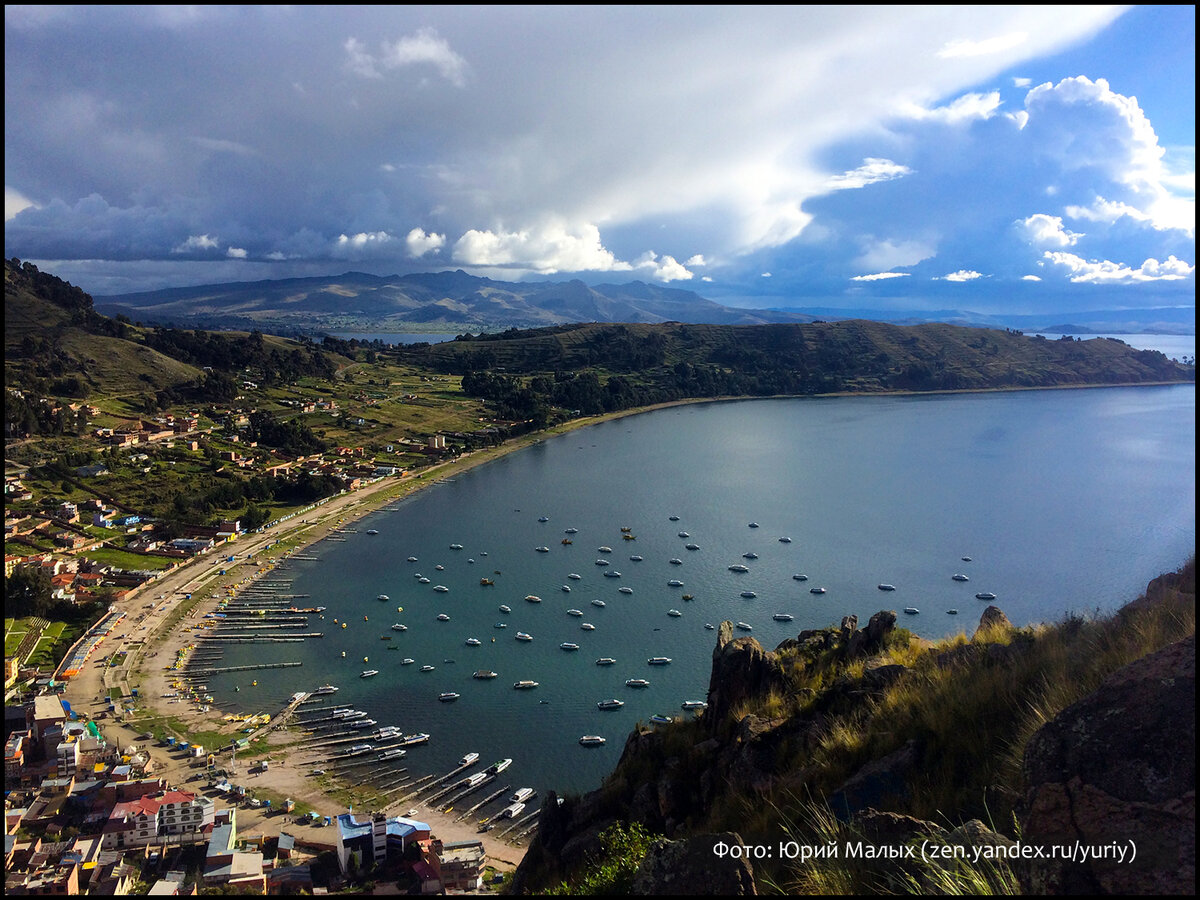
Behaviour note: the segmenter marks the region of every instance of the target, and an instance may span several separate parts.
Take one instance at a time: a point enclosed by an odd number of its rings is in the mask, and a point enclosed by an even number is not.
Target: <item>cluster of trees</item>
[[[35,616],[50,620],[74,623],[88,621],[95,616],[97,604],[76,604],[68,600],[57,600],[53,598],[50,576],[34,566],[21,566],[14,569],[11,575],[5,578],[5,616],[17,618]]]
[[[266,385],[291,383],[303,376],[332,378],[336,370],[334,363],[323,351],[309,340],[302,341],[299,347],[285,350],[276,345],[268,346],[261,332],[254,330],[247,335],[161,327],[147,331],[144,339],[147,346],[175,359],[199,367],[208,367],[225,373],[239,372],[248,368],[254,371],[259,382]]]
[[[5,392],[5,434],[12,436],[80,434],[87,426],[87,415],[85,410],[72,411],[68,406],[51,402],[43,402],[42,398],[25,391],[17,392],[9,390]]]

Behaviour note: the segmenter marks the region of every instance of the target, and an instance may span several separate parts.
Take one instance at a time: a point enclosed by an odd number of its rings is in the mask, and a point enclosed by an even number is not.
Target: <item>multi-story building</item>
[[[214,820],[214,805],[212,800],[187,791],[167,790],[145,795],[137,799],[116,803],[103,831],[102,845],[104,849],[124,849],[149,845],[161,842],[178,843],[192,843],[205,840]]]

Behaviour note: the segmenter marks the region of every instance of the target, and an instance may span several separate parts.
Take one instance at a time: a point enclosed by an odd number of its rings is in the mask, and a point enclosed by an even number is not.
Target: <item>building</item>
[[[399,861],[407,845],[430,839],[430,825],[403,817],[387,817],[379,812],[359,821],[349,812],[336,816],[337,834],[337,852],[340,869],[344,873],[350,870],[352,858],[355,868],[371,863],[376,866],[383,866],[389,861]]]
[[[260,851],[245,851],[237,849],[236,826],[236,810],[223,810],[214,824],[207,848],[203,880],[206,887],[225,885],[243,892],[265,894],[267,887],[263,857]]]
[[[444,843],[440,841],[433,841],[433,849],[439,861],[438,869],[443,890],[477,890],[482,886],[485,851],[481,841],[468,841]]]
[[[191,792],[175,790],[160,790],[132,800],[116,803],[103,830],[102,845],[104,849],[125,849],[161,843],[194,843],[204,839],[214,823],[214,801]]]

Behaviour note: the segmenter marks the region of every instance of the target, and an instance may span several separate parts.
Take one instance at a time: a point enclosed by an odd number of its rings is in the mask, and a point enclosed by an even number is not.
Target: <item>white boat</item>
[[[683,582],[677,579],[673,579],[667,582],[668,586],[673,587],[683,587]]]
[[[601,666],[609,666],[615,664],[615,659],[611,658],[604,657],[596,660],[596,665]]]
[[[620,578],[622,574],[618,571],[614,570],[608,570],[603,573],[604,577],[615,578]]]
[[[681,617],[682,613],[676,609],[669,609],[667,614],[671,617]]]
[[[881,583],[877,586],[880,591],[894,591],[895,589],[894,585],[886,583]]]
[[[571,580],[581,580],[581,575],[574,573],[569,573],[567,577]]]
[[[611,563],[609,560],[600,558],[595,561],[595,565],[600,566],[607,566]]]
[[[652,657],[647,660],[647,664],[653,666],[661,666],[670,664],[673,659],[666,657]]]
[[[759,524],[756,522],[750,522],[749,524],[748,522],[748,527],[753,528],[758,528]]]
[[[626,594],[628,595],[633,594],[633,589],[627,586],[623,586],[618,589],[620,593]],[[593,605],[597,605],[597,601],[593,601]],[[603,605],[603,601],[599,601],[599,605]]]
[[[507,605],[499,605],[499,611],[503,613],[511,613],[511,608]]]
[[[582,610],[572,608],[567,610],[567,615],[578,617],[582,617],[583,613]]]
[[[578,644],[570,642],[564,642],[560,644],[560,649],[568,651],[575,651],[580,649],[580,646]]]
[[[445,614],[446,613],[442,613],[437,615],[437,621],[449,621],[450,619],[449,615]]]
[[[432,589],[436,592],[448,592],[449,588],[443,585],[437,585]]]
[[[605,607],[606,605],[605,601],[597,599],[593,599],[591,602],[591,605],[601,608]],[[621,592],[632,593],[632,589],[623,587],[619,589]]]
[[[782,543],[792,543],[792,538],[785,536],[781,536],[778,540]]]
[[[518,632],[514,637],[518,640],[528,642],[533,640],[532,636],[527,633],[523,632]]]
[[[560,588],[562,592],[566,592],[567,593],[571,592],[571,588],[569,585],[563,584]]]
[[[808,580],[808,576],[804,574],[793,574],[792,579],[798,581],[804,581]]]
[[[690,536],[688,532],[684,531],[679,531],[678,533],[678,537],[683,538],[687,538]]]
[[[510,757],[499,761],[490,766],[486,769],[487,774],[494,775],[501,773],[511,765],[513,760]]]
[[[493,628],[498,629],[503,629],[508,627],[506,623],[500,622],[496,622],[498,623],[494,623]]]
[[[915,615],[920,613],[920,609],[913,607],[905,607],[903,611],[907,614],[911,615]]]
[[[507,802],[512,803],[523,803],[527,801],[531,798],[536,795],[536,791],[528,787],[518,788],[509,798]]]
[[[539,682],[531,680],[521,680],[514,683],[513,688],[519,690],[526,690],[538,687]]]
[[[578,533],[578,528],[570,527],[564,530],[566,534],[574,534]]]
[[[497,677],[497,673],[490,670],[479,670],[473,673],[472,678],[480,680],[488,680]]]
[[[705,623],[704,627],[705,627],[706,630],[715,630],[715,626],[713,624],[709,623]]]
[[[604,553],[613,553],[612,548],[607,546],[602,546],[597,548],[597,552]]]
[[[431,583],[431,579],[427,577],[422,576],[418,576],[419,583],[423,584],[427,584]]]
[[[826,588],[822,587],[815,587],[810,589],[810,593],[815,594],[823,594],[827,592]]]
[[[594,624],[585,622],[580,625],[581,630],[592,631],[596,630]]]
[[[747,590],[740,593],[740,597],[747,599],[753,599],[757,597],[756,592]]]
[[[693,543],[689,543],[685,545],[685,549],[692,551],[697,551],[700,549],[699,545]]]
[[[595,735],[584,735],[579,739],[579,743],[584,746],[600,746],[606,743],[606,739],[604,737]]]
[[[430,672],[434,671],[435,666],[431,665],[423,665],[420,671],[425,672]]]
[[[468,646],[480,646],[482,642],[478,639],[473,637],[466,639],[465,644]]]
[[[533,603],[541,603],[542,599],[537,595],[529,594],[531,595],[526,595],[524,599],[528,602]]]
[[[681,708],[687,710],[702,710],[707,708],[708,704],[704,701],[692,700],[687,700],[682,703]]]
[[[313,693],[314,696],[326,695],[336,693],[339,689],[338,687],[328,684],[318,687]]]
[[[749,632],[753,630],[751,626],[744,622],[737,622],[736,627],[741,630]]]
[[[380,593],[377,597],[377,600],[382,601],[389,601],[390,599],[389,595]]]
[[[431,736],[426,733],[415,733],[417,734],[405,735],[401,742],[409,746],[428,742]]]
[[[379,670],[369,669],[364,671],[360,674],[360,678],[367,678],[372,677],[379,674]]]
[[[969,577],[964,574],[958,573],[952,575],[952,579],[956,581],[963,582],[969,581]]]
[[[459,550],[463,549],[463,545],[458,543],[452,543],[448,546],[453,550]]]
[[[748,552],[741,555],[745,558],[751,560],[755,560],[759,558],[757,553],[753,552]]]
[[[734,572],[744,573],[749,572],[749,568],[747,566],[740,564],[734,564],[729,566],[728,565],[728,570]]]
[[[411,658],[405,658],[401,660],[401,665],[409,665],[414,664],[415,660]]]
[[[418,558],[414,556],[411,556],[407,558],[408,563],[409,562],[414,562],[418,561]]]
[[[669,515],[669,520],[673,522],[675,521],[679,521],[679,516],[677,515],[671,515],[670,517]]]
[[[672,558],[668,561],[672,565],[682,565],[683,563],[681,559],[677,558]]]
[[[366,533],[369,535],[375,535],[379,534],[378,530],[374,529],[368,529]]]
[[[438,698],[440,702],[452,702],[457,700],[461,696],[457,693],[453,692],[442,692]]]
[[[993,593],[989,592],[980,592],[975,595],[977,599],[987,601],[995,600],[997,596]]]
[[[391,626],[391,629],[395,631],[402,632],[407,630],[407,626],[400,623],[396,623]]]
[[[539,546],[535,548],[536,552],[545,553],[549,553],[549,548],[545,546]]]
[[[549,521],[548,517],[543,515],[539,517],[538,521],[543,523]]]
[[[775,613],[772,618],[777,621],[786,622],[793,621],[794,617],[790,614],[782,613]]]
[[[479,759],[479,754],[475,752],[470,752],[460,759],[459,766],[463,767],[471,765]]]
[[[630,560],[635,562],[639,562],[643,561],[643,557],[640,555],[630,555]]]
[[[644,679],[628,679],[625,683],[627,687],[634,688],[646,688],[650,686],[649,681]]]
[[[513,803],[502,810],[497,816],[497,818],[516,818],[525,808],[525,803]]]
[[[435,566],[435,570],[440,571],[444,571],[444,566],[440,564],[439,564]]]
[[[674,721],[671,717],[660,714],[654,714],[649,717],[648,721],[654,724],[669,724]]]
[[[407,753],[406,749],[399,748],[395,748],[379,753],[376,758],[380,761],[386,761],[403,758]]]
[[[624,706],[624,701],[617,699],[610,699],[601,701],[596,704],[598,709],[603,710],[611,710],[618,709]]]

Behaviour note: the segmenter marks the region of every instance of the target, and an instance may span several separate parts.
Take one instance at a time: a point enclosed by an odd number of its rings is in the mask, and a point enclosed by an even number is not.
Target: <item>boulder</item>
[[[848,821],[860,812],[868,808],[879,809],[903,804],[910,795],[911,776],[920,762],[921,752],[916,739],[910,739],[901,748],[886,756],[867,763],[829,798],[829,805],[840,821]]]
[[[774,688],[782,688],[784,684],[781,665],[775,654],[764,650],[757,640],[752,637],[733,638],[733,623],[727,620],[719,626],[716,646],[713,652],[708,699],[708,708],[702,720],[707,726],[710,733],[718,729],[734,709],[750,698],[765,697]]]
[[[1085,862],[1036,860],[1023,870],[1026,888],[1036,893],[1193,893],[1195,882],[1195,635],[1131,663],[1111,675],[1096,692],[1073,704],[1036,732],[1027,744],[1024,757],[1025,797],[1021,837],[1024,844],[1062,847],[1082,845],[1106,852]]]
[[[660,840],[651,846],[634,877],[630,892],[634,895],[726,895],[743,896],[756,894],[752,864],[741,854],[735,859],[731,854],[719,852],[723,846],[745,848],[742,839],[736,833],[729,832],[718,834],[705,834],[678,841]]]
[[[996,631],[1010,631],[1014,627],[1011,622],[1000,608],[990,604],[984,611],[972,640],[981,639],[991,632]]]

